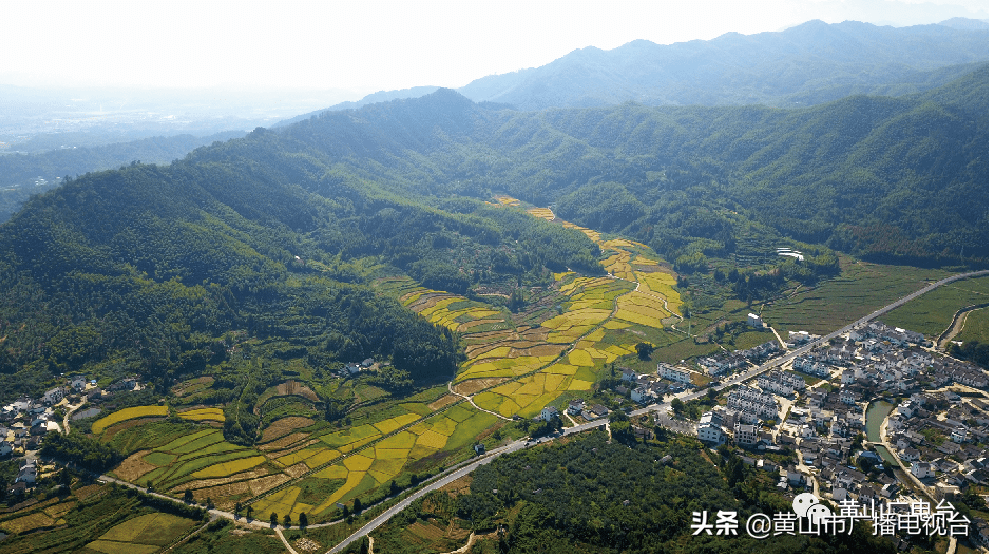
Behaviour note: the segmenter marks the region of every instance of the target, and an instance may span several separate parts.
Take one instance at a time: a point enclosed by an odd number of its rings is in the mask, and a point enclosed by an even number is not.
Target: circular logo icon
[[[820,503],[820,501],[813,493],[803,493],[796,496],[793,501],[792,506],[793,510],[796,514],[798,516],[802,518],[806,516],[807,512],[810,507]]]
[[[806,515],[812,524],[819,525],[825,523],[830,516],[832,515],[828,507],[821,504],[815,504],[807,509]]]

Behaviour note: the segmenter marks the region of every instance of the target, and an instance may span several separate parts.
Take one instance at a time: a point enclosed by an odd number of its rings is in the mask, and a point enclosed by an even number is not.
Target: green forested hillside
[[[395,361],[388,382],[397,387],[453,376],[460,355],[456,337],[366,287],[367,280],[383,273],[405,271],[432,287],[461,291],[478,282],[532,283],[543,279],[545,268],[581,267],[597,273],[597,248],[583,235],[519,213],[509,214],[470,200],[446,203],[446,211],[418,197],[397,195],[375,185],[352,180],[347,185],[324,173],[327,157],[310,157],[291,149],[291,139],[260,130],[246,138],[201,150],[167,168],[138,164],[119,170],[86,175],[31,201],[0,229],[0,276],[5,292],[0,308],[0,369],[14,385],[4,392],[10,394],[43,381],[46,374],[93,369],[105,375],[140,374],[164,387],[183,375],[195,374],[226,359],[230,332],[240,332],[268,344],[266,356],[299,358],[317,368],[372,356]]]
[[[339,161],[330,171],[382,181],[414,191],[482,196],[502,190],[541,206],[558,200],[560,214],[580,224],[606,231],[622,230],[674,257],[680,253],[666,245],[690,237],[730,244],[728,212],[764,225],[780,234],[885,261],[927,264],[966,263],[989,256],[989,213],[981,187],[989,170],[982,150],[986,141],[984,100],[989,93],[989,67],[985,67],[930,92],[900,98],[856,96],[801,110],[782,110],[759,106],[709,107],[651,107],[633,103],[607,108],[558,110],[533,113],[482,108],[447,90],[419,99],[374,105],[357,112],[329,113],[285,129],[285,135],[317,144]]]
[[[0,156],[0,222],[6,221],[30,195],[46,191],[55,184],[55,179],[67,176],[74,176],[88,172],[116,168],[138,160],[148,163],[166,164],[177,158],[181,158],[197,147],[244,135],[240,132],[226,132],[203,137],[188,134],[168,137],[155,137],[86,148],[57,149],[48,152],[32,154],[10,154]],[[39,176],[49,181],[50,186],[34,187],[34,181]]]
[[[659,442],[621,444],[617,439],[613,443],[604,432],[596,431],[562,445],[528,449],[499,459],[474,471],[469,486],[461,488],[453,499],[439,491],[417,501],[375,532],[375,548],[398,553],[425,551],[424,544],[423,527],[458,523],[474,530],[480,543],[474,546],[475,551],[512,553],[545,552],[555,553],[682,552],[809,552],[832,553],[863,551],[890,553],[897,550],[890,538],[873,536],[860,521],[849,533],[817,536],[782,534],[758,540],[746,535],[744,523],[752,513],[773,514],[789,512],[792,500],[775,492],[775,476],[745,464],[738,455],[726,449],[715,455],[694,440],[681,437]],[[712,519],[719,512],[736,512],[741,526],[736,536],[693,534],[693,513],[708,512]]]
[[[742,237],[761,236],[766,243],[787,237],[880,260],[927,264],[984,263],[989,254],[989,212],[985,195],[989,66],[927,93],[898,99],[858,96],[798,111],[759,107],[648,107],[632,103],[606,108],[525,113],[474,103],[447,89],[424,97],[368,106],[361,110],[322,114],[275,131],[259,129],[243,138],[204,147],[166,168],[137,164],[119,170],[86,175],[31,201],[0,229],[1,277],[5,292],[0,309],[3,372],[27,376],[96,366],[118,374],[134,371],[167,380],[224,356],[218,340],[235,329],[276,341],[305,359],[338,362],[373,354],[399,359],[393,385],[451,375],[457,359],[455,339],[363,288],[371,277],[401,271],[428,287],[466,294],[477,284],[502,283],[509,287],[546,282],[546,269],[600,273],[597,247],[581,234],[515,211],[486,205],[479,200],[504,191],[601,231],[619,231],[651,245],[684,270],[702,263],[704,255],[731,253]],[[829,273],[837,267],[833,256],[824,250],[809,253],[808,271]]]

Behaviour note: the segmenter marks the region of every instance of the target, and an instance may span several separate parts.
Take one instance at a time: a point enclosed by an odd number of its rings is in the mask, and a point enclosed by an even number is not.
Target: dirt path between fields
[[[471,547],[475,544],[475,542],[481,539],[490,537],[495,535],[498,533],[489,533],[485,535],[476,535],[472,532],[469,538],[467,543],[462,547],[454,551],[443,554],[464,554],[470,551]]]
[[[473,401],[473,397],[464,395],[455,391],[453,387],[453,382],[452,381],[448,383],[448,389],[450,393],[464,399],[468,402],[475,408],[481,411],[486,412],[499,418],[506,421],[511,421],[511,419],[503,416],[500,414],[490,410],[485,409],[480,407]]]
[[[946,346],[949,343],[962,331],[970,313],[977,310],[989,307],[989,303],[984,303],[965,307],[957,310],[953,317],[952,324],[941,335],[937,340],[937,348],[943,350]]]

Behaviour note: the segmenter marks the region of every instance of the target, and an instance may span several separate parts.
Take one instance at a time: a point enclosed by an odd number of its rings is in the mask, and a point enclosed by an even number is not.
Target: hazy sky
[[[542,65],[582,47],[612,48],[639,38],[662,44],[715,37],[730,31],[746,34],[778,30],[815,18],[835,23],[847,19],[899,25],[935,22],[955,16],[989,19],[989,0],[703,0],[653,1],[507,0],[303,1],[61,0],[2,0],[4,30],[0,38],[0,83],[31,85],[96,85],[300,87],[349,90],[357,94],[422,85],[460,86],[482,76]]]

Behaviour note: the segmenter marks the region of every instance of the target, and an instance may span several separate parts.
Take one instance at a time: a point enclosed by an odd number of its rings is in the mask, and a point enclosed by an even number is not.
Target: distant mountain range
[[[938,23],[942,25],[962,29],[989,29],[989,20],[979,20],[957,17],[950,19]]]
[[[483,197],[505,191],[541,206],[558,201],[564,217],[608,231],[623,231],[669,255],[680,254],[699,238],[727,244],[731,222],[689,224],[665,219],[680,209],[695,210],[698,202],[713,214],[723,209],[709,197],[723,199],[749,218],[789,237],[883,260],[920,264],[958,263],[960,254],[989,260],[989,208],[982,188],[989,171],[984,151],[989,139],[989,64],[970,61],[988,52],[989,31],[930,25],[898,29],[851,22],[833,25],[813,21],[781,32],[745,37],[735,35],[665,47],[639,40],[609,53],[589,48],[527,73],[516,89],[496,98],[531,92],[539,74],[552,75],[558,84],[594,62],[617,79],[661,69],[671,75],[674,58],[682,69],[677,87],[660,79],[651,90],[711,90],[708,100],[714,105],[758,91],[775,98],[807,98],[811,107],[781,109],[763,105],[653,106],[637,100],[609,104],[575,84],[541,89],[569,102],[607,104],[603,106],[536,111],[511,109],[509,104],[470,100],[462,92],[426,87],[368,97],[360,110],[331,110],[299,117],[296,122],[195,151],[187,160],[278,168],[278,183],[293,183],[320,194],[342,183],[383,182],[396,194]],[[53,166],[71,162],[61,153],[36,160]],[[619,203],[624,217],[611,219],[601,211]],[[694,191],[683,206],[669,204],[689,187]],[[422,98],[373,103],[373,99],[425,94]],[[10,167],[7,172],[36,177],[32,167]],[[105,151],[110,167],[119,167],[121,153]],[[231,147],[250,149],[234,161],[226,159]],[[167,150],[163,144],[147,144],[140,151]],[[856,94],[859,89],[880,90],[885,96]],[[583,83],[604,83],[603,78],[586,78]],[[734,80],[749,87],[724,85]],[[831,94],[843,98],[824,103]],[[621,186],[595,188],[610,182]]]
[[[989,60],[989,21],[955,18],[937,24],[896,28],[851,21],[831,25],[815,20],[785,30],[745,36],[733,32],[709,41],[697,40],[663,46],[639,39],[607,52],[591,46],[573,52],[546,65],[517,72],[480,78],[456,90],[471,100],[505,103],[523,111],[611,105],[630,100],[649,105],[686,105],[763,104],[780,107],[797,107],[822,103],[857,94],[898,96],[930,90],[976,69],[974,63]],[[372,94],[357,102],[346,102],[284,121],[277,126],[298,121],[325,111],[356,109],[375,102],[420,97],[434,92],[440,87],[424,86],[410,89]]]
[[[925,90],[965,73],[970,67],[931,72],[949,66],[989,59],[989,28],[959,28],[960,23],[893,28],[849,21],[838,24],[811,21],[778,33],[764,33],[748,36],[732,33],[711,40],[659,45],[641,39],[607,52],[591,47],[581,49],[544,66],[509,74],[481,78],[458,90],[471,100],[507,102],[522,110],[609,105],[631,100],[651,105],[732,104],[761,104],[788,106],[826,102],[851,94],[903,94]]]
[[[351,109],[359,109],[364,106],[370,104],[395,100],[411,98],[418,98],[437,91],[441,87],[435,86],[418,86],[413,88],[394,91],[382,91],[367,95],[358,101],[347,101],[336,104],[325,109],[304,114],[278,122],[272,128],[282,127],[313,116],[326,111],[339,111]]]
[[[502,104],[476,102],[445,88],[423,97],[370,104],[359,110],[329,111],[268,132],[262,129],[240,139],[198,149],[186,159],[276,167],[282,176],[271,182],[297,184],[318,193],[343,183],[378,182],[397,194],[484,197],[503,191],[541,206],[558,201],[563,217],[606,231],[624,232],[672,257],[699,237],[724,242],[730,222],[703,223],[703,233],[680,221],[664,221],[673,212],[698,203],[719,214],[721,198],[737,211],[785,236],[883,260],[919,264],[957,263],[959,253],[989,260],[989,208],[983,190],[989,167],[984,151],[989,141],[989,65],[988,61],[967,74],[928,91],[899,97],[855,95],[811,107],[784,109],[762,106],[650,106],[636,102],[591,108],[556,109],[536,112],[508,109]],[[232,162],[225,154],[234,146],[251,150]],[[694,191],[683,206],[669,204],[688,188]],[[102,152],[119,168],[123,152]],[[603,212],[620,203],[623,216],[616,219]],[[36,162],[66,164],[52,154]],[[148,144],[139,149],[149,154],[152,146],[165,151],[164,144]],[[43,174],[9,166],[26,176]],[[28,157],[8,157],[6,162],[28,161]],[[603,193],[597,185],[615,183]]]
[[[492,108],[446,88],[421,98],[369,105],[356,112],[329,112],[284,128],[280,135],[332,159],[335,173],[347,168],[348,178],[386,183],[396,190],[415,190],[421,193],[481,196],[503,190],[540,206],[559,201],[561,215],[576,222],[631,235],[672,257],[697,237],[716,240],[733,225],[720,214],[719,202],[728,201],[737,210],[787,236],[882,260],[917,264],[956,263],[963,244],[966,256],[989,257],[988,205],[981,191],[989,168],[983,154],[989,127],[989,68],[989,63],[936,89],[897,98],[856,95],[804,109],[781,109],[762,106],[652,106],[631,102],[606,107],[529,112]],[[675,212],[696,210],[705,205],[705,223],[688,224]],[[617,220],[604,212],[620,204],[625,215]],[[598,185],[614,183],[603,196]]]
[[[600,273],[600,250],[584,235],[515,210],[492,207],[481,201],[505,192],[603,232],[617,232],[648,245],[686,272],[704,266],[704,256],[745,262],[754,235],[764,244],[806,244],[820,269],[838,265],[830,249],[861,255],[865,260],[937,266],[989,266],[989,200],[984,193],[989,167],[989,64],[928,92],[894,98],[857,95],[809,108],[783,109],[764,106],[650,106],[634,102],[602,107],[523,111],[472,101],[453,90],[321,114],[275,130],[259,128],[243,137],[201,147],[166,167],[138,164],[83,176],[33,198],[0,227],[0,321],[5,337],[0,366],[9,394],[39,389],[49,376],[104,363],[115,376],[138,373],[167,388],[170,379],[198,372],[225,351],[224,333],[245,328],[250,336],[285,338],[270,355],[282,359],[303,357],[320,364],[379,355],[393,357],[396,370],[383,385],[397,388],[449,378],[458,363],[458,345],[450,332],[429,325],[369,287],[374,278],[404,274],[428,288],[466,294],[477,283],[527,287],[546,282],[549,270]],[[785,270],[816,272],[809,257],[806,265]],[[230,429],[231,436],[254,436],[247,430]]]

